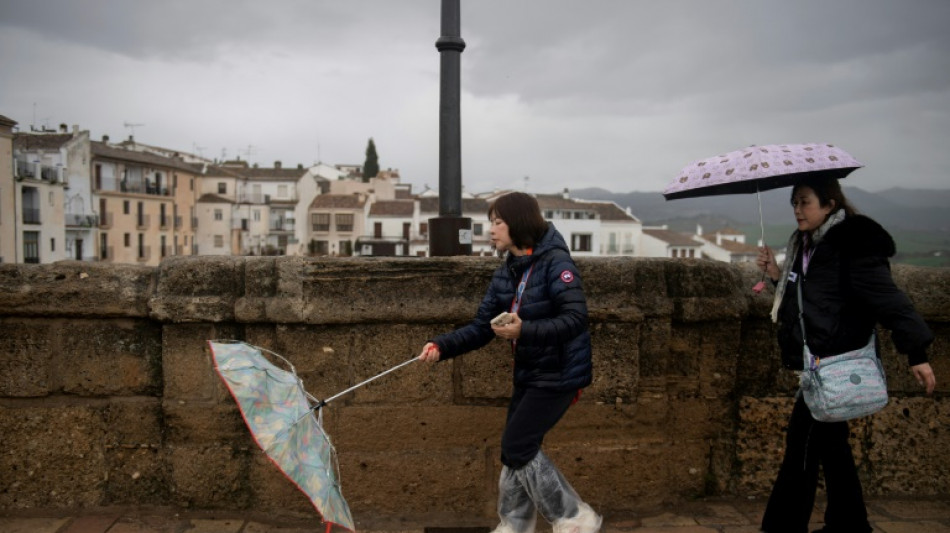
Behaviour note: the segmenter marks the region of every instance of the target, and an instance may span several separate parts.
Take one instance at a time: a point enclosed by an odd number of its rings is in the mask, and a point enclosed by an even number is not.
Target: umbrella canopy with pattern
[[[820,175],[836,179],[843,178],[856,169],[864,166],[845,151],[831,144],[811,143],[755,146],[696,161],[683,168],[676,179],[669,184],[662,193],[667,200],[724,194],[753,193],[793,185],[802,177]]]
[[[283,360],[290,367],[289,371],[279,368],[268,360],[261,352],[268,351],[239,341],[209,341],[216,369],[233,396],[254,439],[272,462],[308,497],[327,525],[328,532],[334,524],[354,532],[353,518],[341,492],[334,448],[322,427],[320,403],[306,392],[292,365],[284,358],[272,352],[267,352]]]

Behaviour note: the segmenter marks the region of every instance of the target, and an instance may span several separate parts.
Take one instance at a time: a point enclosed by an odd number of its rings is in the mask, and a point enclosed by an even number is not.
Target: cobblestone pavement
[[[194,511],[162,507],[156,508],[89,508],[69,515],[60,510],[44,510],[0,511],[0,533],[286,533],[323,532],[324,528],[315,517],[273,518],[257,513]],[[601,533],[753,533],[759,531],[758,526],[764,507],[764,501],[732,500],[687,502],[677,507],[628,516],[606,516]],[[876,499],[867,502],[871,522],[878,533],[950,533],[950,499]],[[487,533],[494,524],[477,524],[461,519],[452,524],[440,519],[431,524],[409,524],[357,523],[357,529],[362,533]],[[813,530],[821,527],[822,505],[818,504],[813,517]],[[539,533],[545,533],[549,528],[538,527]]]

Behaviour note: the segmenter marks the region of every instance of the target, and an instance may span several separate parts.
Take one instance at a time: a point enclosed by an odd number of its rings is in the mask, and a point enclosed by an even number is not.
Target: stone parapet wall
[[[214,371],[207,339],[240,339],[272,350],[292,361],[312,395],[325,398],[416,355],[426,339],[471,320],[498,260],[485,258],[403,259],[338,259],[201,257],[167,259],[158,268],[65,262],[48,265],[0,265],[0,509],[130,505],[174,505],[211,509],[246,509],[275,513],[312,513],[304,497],[268,462],[251,438],[230,395]],[[600,510],[628,511],[706,495],[765,496],[781,460],[784,430],[796,384],[795,375],[781,369],[773,326],[768,318],[772,295],[751,293],[758,275],[752,268],[700,260],[579,259],[588,299],[594,350],[595,381],[546,440],[545,449],[584,497]],[[413,364],[337,400],[324,409],[325,425],[338,451],[343,490],[358,522],[362,519],[457,520],[462,516],[483,523],[494,515],[500,438],[511,380],[510,350],[497,340],[480,351],[437,365]],[[893,402],[881,414],[852,423],[852,441],[866,491],[878,495],[949,495],[950,487],[950,411],[945,400],[950,384],[950,270],[895,266],[894,275],[938,336],[930,355],[939,383],[934,397],[923,396],[884,331],[882,337]]]

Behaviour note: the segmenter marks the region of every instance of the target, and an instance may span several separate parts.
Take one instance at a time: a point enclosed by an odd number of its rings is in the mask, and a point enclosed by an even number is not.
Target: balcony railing
[[[136,220],[137,229],[142,230],[148,229],[150,222],[150,216],[148,215],[142,214],[137,216],[137,222]]]
[[[35,164],[26,161],[16,160],[16,171],[18,177],[31,178],[35,175]]]
[[[68,227],[93,227],[99,225],[98,215],[89,215],[71,214],[67,213],[65,216],[65,225]]]
[[[25,207],[25,205],[22,209],[23,221],[24,224],[41,224],[40,215],[40,209],[36,207]]]
[[[103,213],[99,219],[99,228],[104,229],[108,229],[112,227],[113,223],[113,213]]]

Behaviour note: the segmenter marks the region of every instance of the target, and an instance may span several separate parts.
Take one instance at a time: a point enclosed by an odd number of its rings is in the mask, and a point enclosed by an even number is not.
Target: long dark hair
[[[830,205],[831,201],[834,201],[834,209],[829,213],[829,217],[838,211],[844,209],[845,215],[849,217],[859,213],[846,198],[843,192],[838,179],[831,178],[813,177],[811,178],[805,178],[798,182],[793,188],[790,201],[794,201],[795,194],[802,187],[809,187],[814,191],[819,200],[820,205],[823,207]]]
[[[548,228],[548,224],[542,216],[537,200],[530,195],[520,192],[512,192],[499,197],[489,205],[487,212],[488,220],[498,217],[507,224],[509,231],[509,236],[516,247],[523,250],[536,246],[544,236]]]

